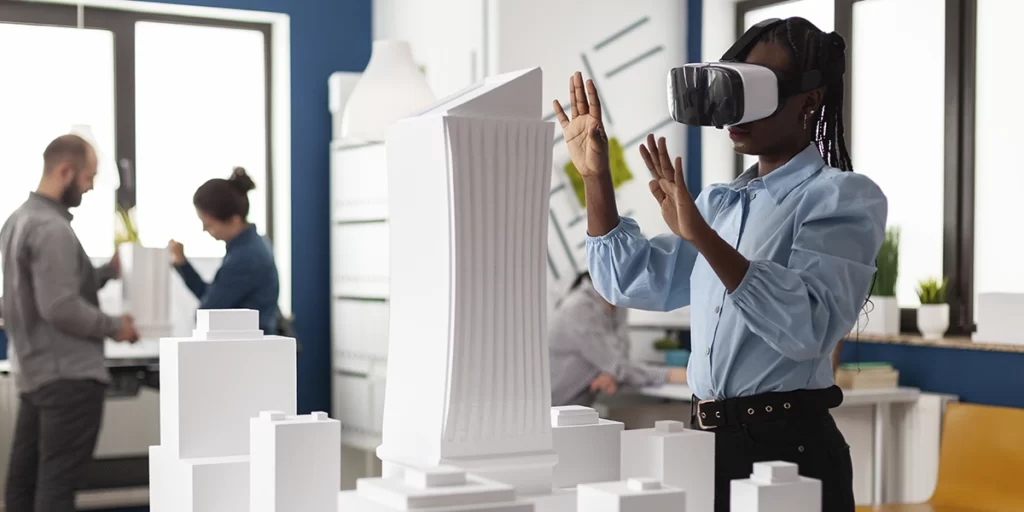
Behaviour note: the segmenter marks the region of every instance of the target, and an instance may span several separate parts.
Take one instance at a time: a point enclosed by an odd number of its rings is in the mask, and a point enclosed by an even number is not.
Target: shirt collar
[[[816,146],[811,144],[782,166],[760,179],[763,185],[776,204],[780,203],[792,190],[826,165]],[[752,181],[757,178],[758,168],[756,164],[745,171],[728,186],[737,191],[745,187]]]
[[[257,230],[255,224],[251,224],[237,236],[226,243],[226,250],[229,251],[242,245],[246,244],[248,240],[258,237]]]
[[[73,220],[73,215],[66,206],[47,196],[34,192],[30,192],[29,199],[52,208],[59,213],[69,221]]]

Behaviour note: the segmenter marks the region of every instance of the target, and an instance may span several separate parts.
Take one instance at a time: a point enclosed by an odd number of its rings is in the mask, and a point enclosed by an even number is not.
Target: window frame
[[[137,183],[136,157],[135,58],[135,27],[137,22],[150,22],[259,31],[263,34],[265,105],[266,187],[265,192],[266,218],[261,220],[268,239],[273,245],[274,236],[273,139],[273,91],[272,24],[119,9],[61,4],[14,2],[0,1],[0,23],[9,23],[79,28],[79,15],[81,11],[82,27],[111,31],[114,36],[115,96],[115,130],[114,153],[119,173],[126,165],[130,171],[129,182]],[[135,186],[126,192],[119,189],[115,195],[115,201],[129,208],[136,205]]]
[[[977,0],[945,0],[944,139],[943,252],[943,275],[948,280],[947,301],[950,306],[950,328],[947,335],[968,336],[975,330],[973,289],[974,267],[974,163]],[[853,4],[865,0],[834,0],[834,29],[846,39],[847,62],[851,62],[855,44],[852,38]],[[743,32],[745,15],[750,11],[791,0],[744,0],[737,3],[735,25],[737,37]],[[851,73],[844,75],[845,91],[844,118],[848,147],[853,147],[850,128],[853,98]],[[901,308],[901,331],[917,332],[916,308]],[[737,155],[735,162],[736,177],[743,171],[741,155]]]

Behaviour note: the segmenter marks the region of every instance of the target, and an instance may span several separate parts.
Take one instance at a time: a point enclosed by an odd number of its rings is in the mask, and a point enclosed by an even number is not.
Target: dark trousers
[[[95,448],[101,422],[106,385],[92,380],[59,380],[28,393],[21,394],[6,486],[6,512],[75,512],[75,493],[81,485]]]
[[[715,512],[730,512],[730,484],[732,480],[749,478],[754,462],[785,461],[798,464],[801,475],[822,480],[822,510],[826,512],[852,512],[856,509],[853,494],[853,471],[849,447],[831,415],[826,412],[821,415],[726,427],[715,429]]]

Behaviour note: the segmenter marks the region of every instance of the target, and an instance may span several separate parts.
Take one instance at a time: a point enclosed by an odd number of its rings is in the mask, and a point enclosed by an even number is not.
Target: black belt
[[[777,420],[799,416],[810,416],[823,413],[840,405],[843,400],[843,392],[837,385],[824,389],[766,393],[752,396],[731,398],[722,400],[699,400],[696,396],[692,397],[691,412],[695,424],[702,430],[709,430],[722,427]]]

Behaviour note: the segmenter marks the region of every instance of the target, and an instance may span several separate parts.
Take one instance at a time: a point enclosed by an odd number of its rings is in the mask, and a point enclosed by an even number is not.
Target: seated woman
[[[259,311],[260,327],[266,334],[276,334],[279,291],[279,276],[269,244],[257,233],[256,226],[248,222],[249,204],[247,193],[256,186],[243,168],[235,168],[230,179],[210,179],[194,193],[193,204],[206,232],[215,239],[226,242],[226,255],[212,282],[208,284],[203,280],[185,257],[183,245],[173,240],[168,244],[173,264],[190,290],[200,301],[199,309],[251,309]]]
[[[634,362],[629,359],[628,328],[626,323],[627,309],[615,307],[603,299],[594,288],[588,272],[584,272],[577,276],[567,295],[558,305],[549,322],[549,339],[552,399],[552,406],[576,405],[591,406],[599,392],[614,394],[620,385],[640,387],[668,382],[686,383],[686,371],[682,368],[656,367]]]

